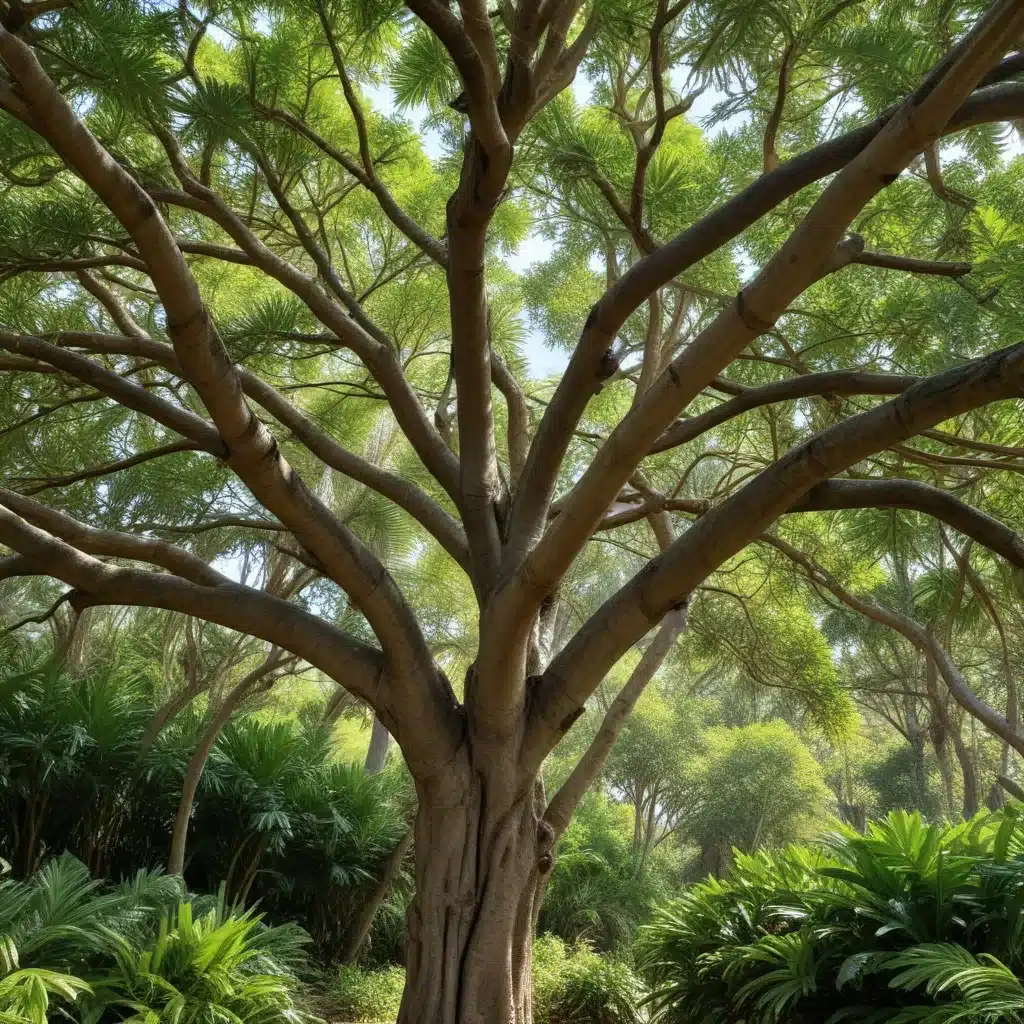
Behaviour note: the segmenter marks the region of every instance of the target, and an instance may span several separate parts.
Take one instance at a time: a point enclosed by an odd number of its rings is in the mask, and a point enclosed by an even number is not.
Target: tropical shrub
[[[226,912],[223,903],[195,917],[192,902],[182,902],[168,915],[161,918],[156,935],[141,945],[113,932],[108,938],[114,950],[115,967],[92,986],[92,996],[83,997],[87,1008],[82,1024],[100,1019],[105,1012],[120,1012],[122,1020],[139,1024],[168,1021],[177,1024],[203,1024],[224,1021],[243,1021],[247,1024],[292,1024],[305,1018],[294,1003],[295,977],[290,968],[307,937],[293,926],[267,929],[261,926],[259,917],[249,912]]]
[[[222,732],[209,757],[199,786],[189,830],[185,878],[192,889],[212,893],[225,881],[230,902],[258,902],[273,920],[300,920],[325,958],[339,949],[354,910],[374,883],[378,867],[404,835],[405,780],[399,767],[368,778],[359,767],[334,761],[328,727],[291,720],[267,722],[252,714],[232,721]],[[197,712],[182,712],[145,752],[140,741],[154,711],[147,682],[126,672],[102,667],[80,674],[58,671],[44,664],[9,673],[0,682],[0,819],[12,824],[0,832],[0,856],[11,862],[15,876],[28,878],[45,858],[68,851],[84,862],[93,874],[116,878],[165,864],[184,774],[203,720]],[[380,945],[394,950],[393,920]]]
[[[537,1024],[637,1024],[646,1019],[641,1008],[645,993],[639,978],[625,962],[598,953],[584,943],[568,945],[554,935],[543,935],[535,941],[533,953],[533,979],[534,1019]]]
[[[295,1005],[296,968],[310,939],[297,926],[265,927],[253,912],[227,909],[222,898],[187,898],[181,880],[142,870],[118,887],[93,879],[81,861],[67,855],[47,862],[30,881],[0,881],[0,1020],[5,1024],[44,1024],[58,1015],[87,1024],[121,1021],[199,1024],[240,1020],[250,1024],[296,1024],[307,1018]]]
[[[1015,807],[957,825],[928,825],[916,814],[894,812],[861,835],[845,829],[815,848],[792,847],[777,854],[738,855],[728,876],[696,885],[656,913],[654,921],[642,930],[637,954],[653,990],[649,1001],[656,1020],[678,1023],[746,1020],[750,1022],[913,1021],[1024,1021],[1024,828]]]
[[[586,795],[558,846],[554,870],[543,901],[539,923],[540,929],[554,934],[569,943],[585,941],[602,950],[613,950],[630,945],[640,923],[647,919],[653,906],[667,897],[668,889],[664,859],[659,850],[644,864],[633,840],[632,808],[609,799],[606,795],[592,792]]]
[[[333,1015],[344,1022],[393,1022],[397,1017],[405,981],[404,969],[394,966],[373,970],[362,970],[354,966],[342,965],[326,991]]]

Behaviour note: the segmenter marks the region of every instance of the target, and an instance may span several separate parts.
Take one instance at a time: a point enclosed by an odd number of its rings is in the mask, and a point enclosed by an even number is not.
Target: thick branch
[[[853,262],[865,265],[920,274],[957,278],[964,276],[972,271],[972,264],[965,262],[949,262],[937,260],[928,260],[865,250]]]
[[[902,480],[831,480],[815,485],[801,501],[789,510],[794,513],[801,512],[872,507],[877,508],[899,508],[918,511],[948,524],[965,536],[970,537],[1001,556],[1018,568],[1024,569],[1024,539],[1006,525],[964,503],[948,492],[920,481]]]
[[[811,183],[836,172],[856,158],[898,112],[892,108],[864,126],[818,146],[780,165],[656,250],[642,258],[612,284],[591,311],[577,346],[535,435],[516,501],[516,517],[526,532],[543,522],[565,452],[587,403],[616,368],[612,350],[617,333],[628,317],[655,291],[740,234],[775,207]],[[1020,118],[1024,113],[1024,85],[1013,83],[982,88],[967,98],[940,131],[948,135],[976,124]]]
[[[166,401],[85,357],[38,338],[13,334],[0,329],[0,349],[29,356],[50,364],[88,384],[120,404],[145,415],[195,442],[199,447],[221,458],[227,454],[224,442],[213,425],[187,410]]]
[[[319,559],[365,615],[385,649],[396,688],[404,694],[404,704],[432,726],[423,733],[448,738],[456,728],[454,695],[434,663],[413,611],[392,578],[368,548],[312,493],[281,455],[274,438],[248,408],[238,377],[204,307],[196,282],[151,198],[97,142],[43,71],[29,46],[0,28],[0,53],[35,116],[33,124],[120,221],[146,263],[167,315],[168,330],[185,377],[198,392],[228,450],[227,462],[254,494]],[[417,768],[431,773],[450,756],[442,740],[440,750],[418,742],[411,750]],[[177,143],[161,138],[173,163]],[[180,164],[175,167],[185,181],[193,181]],[[195,183],[205,199],[210,191]]]
[[[560,726],[581,706],[598,681],[626,650],[719,566],[747,545],[819,483],[894,443],[982,405],[1018,395],[1024,384],[1024,344],[1006,349],[925,380],[890,401],[826,429],[792,451],[699,519],[666,552],[657,558],[594,614],[550,664],[535,703],[535,718],[545,723],[535,756],[544,757],[543,747],[558,740]]]
[[[675,423],[651,446],[650,455],[688,443],[709,430],[747,411],[772,403],[819,395],[898,394],[919,381],[919,377],[870,373],[854,371],[827,371],[790,378],[757,388],[745,389],[735,398],[719,405],[710,411]]]
[[[164,568],[186,580],[206,586],[218,586],[232,582],[228,578],[191,553],[161,540],[121,532],[91,527],[15,492],[0,487],[0,503],[28,522],[67,542],[81,551],[91,555],[107,556],[141,561]]]
[[[390,729],[401,735],[390,704],[392,696],[382,653],[297,606],[267,593],[229,582],[215,587],[197,585],[179,577],[107,565],[35,527],[8,510],[0,506],[0,542],[20,552],[34,575],[49,575],[80,591],[87,603],[163,608],[192,615],[271,642],[305,659],[377,709]]]
[[[1012,38],[1024,28],[1024,9],[1006,0],[992,8],[951,60],[908,100],[872,141],[830,183],[792,235],[747,288],[680,355],[619,424],[574,487],[564,505],[533,550],[526,553],[537,528],[532,522],[513,521],[509,553],[516,574],[501,594],[502,607],[494,613],[502,643],[513,643],[527,628],[541,600],[552,590],[601,520],[614,497],[673,418],[753,340],[771,328],[790,302],[827,270],[851,221],[868,201],[895,179],[939,133]],[[518,702],[519,693],[507,697]],[[674,604],[668,601],[661,614]]]

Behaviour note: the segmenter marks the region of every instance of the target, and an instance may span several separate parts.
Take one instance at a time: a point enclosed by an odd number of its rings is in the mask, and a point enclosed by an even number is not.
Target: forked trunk
[[[467,768],[445,779],[444,796],[421,791],[415,838],[416,894],[408,914],[407,980],[398,1024],[532,1024],[531,970],[534,904],[538,875],[551,870],[551,831],[540,820],[541,807],[533,778],[516,775],[512,758],[486,758],[479,773]]]

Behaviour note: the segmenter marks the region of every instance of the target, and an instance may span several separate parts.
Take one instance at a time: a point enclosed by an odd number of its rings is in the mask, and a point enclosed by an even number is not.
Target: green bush
[[[640,1010],[646,993],[638,977],[627,964],[598,953],[584,943],[569,945],[554,935],[542,935],[535,940],[533,955],[534,1024],[639,1024],[646,1019]],[[342,966],[327,989],[327,1000],[331,1019],[343,1022],[393,1022],[397,1017],[405,980],[405,971],[397,967],[367,971],[353,966]]]
[[[327,992],[333,1015],[342,1022],[392,1022],[397,1018],[405,981],[405,971],[399,967],[390,967],[366,972],[354,966],[342,966]]]
[[[535,941],[533,957],[533,987],[535,1024],[637,1024],[644,1019],[639,1008],[645,996],[640,980],[626,963],[601,955],[583,943],[569,946],[553,935],[543,935]]]
[[[29,882],[0,881],[0,1020],[5,1024],[41,1024],[59,1017],[86,1024],[123,1022],[194,1024],[245,1020],[246,1024],[297,1024],[310,1019],[294,1005],[295,968],[309,939],[297,926],[266,928],[252,912],[226,911],[221,899],[186,899],[181,881],[145,871],[117,887],[93,880],[83,864],[68,855],[47,863]]]
[[[368,778],[360,767],[335,762],[328,728],[289,721],[267,723],[250,714],[228,724],[213,748],[199,786],[189,830],[185,875],[191,889],[214,892],[225,880],[231,902],[259,903],[271,919],[301,921],[324,957],[343,947],[347,926],[377,876],[377,869],[405,833],[403,779],[396,769]],[[180,714],[141,758],[140,741],[154,711],[145,681],[121,671],[99,669],[79,675],[32,665],[0,679],[0,819],[12,827],[0,829],[0,856],[11,863],[16,877],[30,877],[44,859],[69,850],[95,874],[118,879],[144,866],[156,868],[166,863],[183,777],[203,720],[193,709]],[[395,948],[393,915],[382,922],[392,928],[379,936],[382,955]]]
[[[867,1022],[1023,1022],[1024,1010],[1024,831],[1016,809],[954,825],[926,825],[919,816],[896,811],[862,835],[844,830],[816,848],[792,848],[777,854],[738,855],[728,876],[696,885],[656,913],[654,921],[642,930],[637,953],[652,988],[651,1005],[656,1020],[680,1024],[711,1024],[741,1019],[753,1024],[782,1021],[805,1024],[853,1020]]]
[[[539,924],[542,931],[551,933],[570,943],[584,941],[601,950],[612,951],[629,946],[640,923],[648,918],[653,906],[668,895],[665,847],[659,848],[645,865],[640,863],[632,840],[633,816],[631,808],[613,801],[604,794],[587,793],[558,846],[554,869],[542,905]]]

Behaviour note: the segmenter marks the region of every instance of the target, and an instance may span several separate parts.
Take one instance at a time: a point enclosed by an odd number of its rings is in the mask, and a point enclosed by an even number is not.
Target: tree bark
[[[385,766],[390,749],[391,737],[387,729],[376,714],[374,714],[369,748],[364,763],[364,774],[369,775],[375,775],[382,771]]]
[[[510,770],[511,758],[495,750],[471,767],[467,756],[431,792],[421,785],[415,830],[416,894],[408,914],[407,979],[398,1024],[532,1024],[531,972],[534,902],[539,876],[550,871],[552,831],[542,822],[543,802],[535,778]]]
[[[955,729],[953,733],[954,748],[963,776],[963,816],[965,820],[969,820],[978,812],[980,804],[977,775],[973,758],[969,749],[963,740],[959,729]]]

